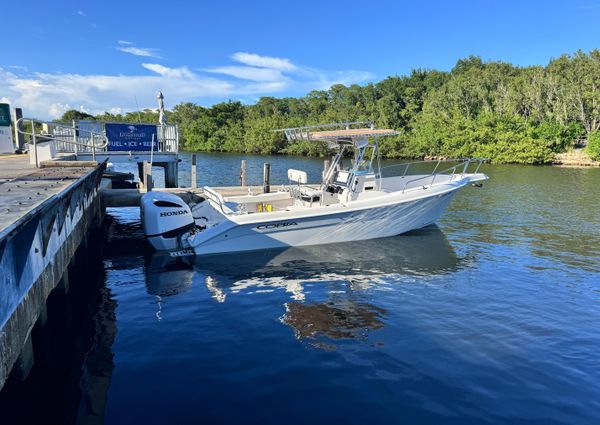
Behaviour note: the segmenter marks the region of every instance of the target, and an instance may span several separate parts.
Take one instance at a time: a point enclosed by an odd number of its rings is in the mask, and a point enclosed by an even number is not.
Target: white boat
[[[469,159],[457,161],[453,166],[438,172],[441,161],[437,162],[432,173],[408,174],[409,164],[404,164],[405,170],[401,176],[383,177],[379,149],[379,138],[398,134],[395,130],[375,129],[368,123],[345,123],[325,126],[302,127],[284,130],[289,140],[325,141],[338,150],[320,185],[308,185],[306,172],[299,170],[288,169],[289,184],[274,192],[225,197],[215,189],[204,187],[203,192],[206,200],[191,208],[174,194],[152,191],[142,197],[142,219],[146,236],[155,249],[192,253],[198,255],[358,241],[397,235],[436,223],[460,188],[488,178],[478,171],[484,159]],[[352,152],[351,161],[345,157]],[[336,126],[345,128],[330,130]]]

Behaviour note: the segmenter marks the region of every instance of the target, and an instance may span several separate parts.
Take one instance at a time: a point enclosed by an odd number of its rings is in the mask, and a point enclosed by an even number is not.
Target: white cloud
[[[285,78],[281,72],[277,69],[261,68],[242,66],[224,66],[222,67],[218,67],[206,69],[204,70],[208,72],[228,75],[240,79],[254,81],[269,81],[284,80]]]
[[[302,95],[311,90],[328,88],[333,84],[348,84],[360,83],[373,79],[375,75],[362,71],[327,72],[295,65],[289,59],[273,58],[246,53],[244,58],[256,65],[239,65],[212,67],[199,72],[190,70],[187,66],[171,67],[156,63],[142,63],[140,72],[133,75],[106,75],[66,73],[29,72],[17,67],[0,69],[0,85],[4,99],[10,100],[13,106],[24,108],[25,115],[41,118],[57,118],[65,111],[73,108],[87,111],[93,115],[106,111],[121,113],[136,109],[136,96],[141,108],[156,108],[156,93],[161,89],[165,95],[168,109],[181,102],[191,101],[197,102],[203,99],[224,100],[236,98],[253,99],[265,95]]]
[[[81,16],[85,17],[86,15],[82,10],[78,10],[77,13],[80,17]]]
[[[123,40],[118,40],[118,44],[123,45],[131,45],[135,43],[129,41]]]
[[[257,67],[275,69],[283,71],[295,71],[297,68],[289,59],[265,56],[261,56],[257,54],[242,52],[236,52],[231,57],[234,61],[242,63],[246,65]]]
[[[194,74],[186,67],[176,68],[170,68],[159,64],[143,63],[142,64],[143,67],[156,73],[162,76],[179,79],[186,78],[190,79],[194,78]]]
[[[25,66],[19,65],[7,65],[8,68],[10,68],[21,71],[26,71],[29,69]]]
[[[137,56],[145,57],[149,57],[160,58],[158,54],[159,49],[151,48],[146,48],[130,46],[122,46],[118,47],[115,47],[117,50]]]

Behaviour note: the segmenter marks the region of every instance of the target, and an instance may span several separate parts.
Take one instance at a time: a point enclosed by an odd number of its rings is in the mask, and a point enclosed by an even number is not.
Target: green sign
[[[4,103],[0,103],[0,126],[10,126],[11,124],[10,109],[9,104]]]

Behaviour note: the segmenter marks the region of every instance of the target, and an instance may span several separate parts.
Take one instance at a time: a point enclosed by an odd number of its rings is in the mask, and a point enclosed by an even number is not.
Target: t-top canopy
[[[372,123],[368,122],[351,122],[347,123],[341,123],[294,128],[283,129],[289,141],[307,140],[324,141],[331,143],[353,144],[360,140],[365,140],[370,137],[381,137],[397,135],[400,133],[390,129],[374,129]],[[346,127],[342,129],[328,130],[322,130],[330,127]],[[351,126],[361,126],[364,128],[351,128]]]
[[[308,139],[317,140],[324,140],[328,141],[332,140],[357,139],[363,139],[369,137],[377,137],[398,135],[399,132],[389,129],[376,129],[365,128],[361,129],[355,129],[335,130],[312,132],[308,132]]]

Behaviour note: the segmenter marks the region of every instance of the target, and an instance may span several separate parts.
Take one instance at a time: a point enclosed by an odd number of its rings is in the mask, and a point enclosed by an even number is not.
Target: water
[[[258,424],[371,423],[487,423],[600,424],[600,220],[598,198],[600,170],[486,165],[484,170],[492,179],[481,188],[463,189],[438,225],[393,238],[320,247],[196,259],[170,259],[150,252],[143,241],[137,209],[110,210],[107,241],[103,249],[101,278],[110,295],[111,319],[97,331],[116,328],[116,335],[109,339],[110,355],[87,357],[83,370],[95,370],[103,385],[94,387],[88,373],[81,398],[98,406],[97,415],[107,424],[254,423]],[[255,157],[248,160],[250,183],[259,183],[264,160],[271,162],[274,183],[284,182],[287,167],[305,169],[314,182],[321,172],[322,160],[288,157]],[[200,155],[199,166],[200,185],[236,185],[240,155]],[[187,161],[180,167],[184,183]]]

